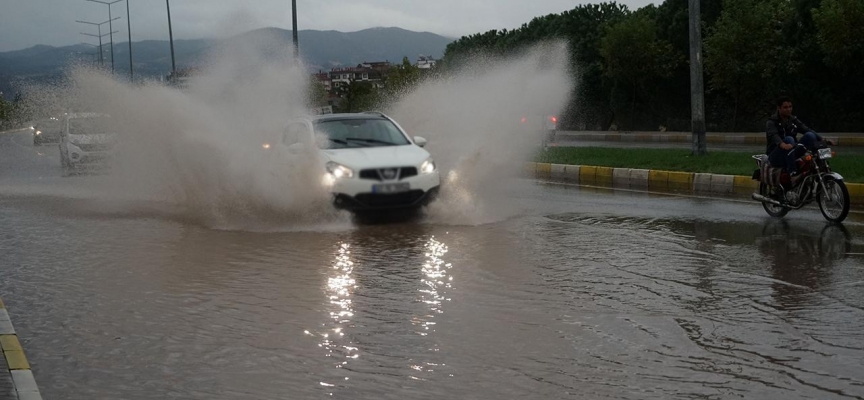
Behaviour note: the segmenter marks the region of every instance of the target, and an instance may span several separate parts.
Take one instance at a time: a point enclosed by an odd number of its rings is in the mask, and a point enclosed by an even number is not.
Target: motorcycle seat
[[[779,186],[781,182],[781,175],[783,172],[783,168],[771,166],[767,155],[763,154],[753,157],[759,160],[760,170],[760,180],[770,186]]]

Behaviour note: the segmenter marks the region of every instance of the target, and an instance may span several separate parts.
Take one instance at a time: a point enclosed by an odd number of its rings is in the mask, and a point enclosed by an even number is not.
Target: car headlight
[[[343,165],[333,162],[327,162],[326,167],[327,171],[336,178],[353,178],[354,174],[353,170]]]
[[[421,173],[427,174],[432,173],[436,171],[436,166],[434,162],[431,158],[430,158],[425,161],[421,165],[420,169]]]

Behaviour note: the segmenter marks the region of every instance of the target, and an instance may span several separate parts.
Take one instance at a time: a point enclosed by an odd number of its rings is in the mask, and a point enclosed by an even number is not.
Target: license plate
[[[824,159],[832,158],[832,150],[829,148],[824,148],[818,150],[819,158]]]
[[[389,184],[377,184],[372,186],[372,192],[378,194],[391,194],[405,192],[411,189],[409,183],[391,183]]]

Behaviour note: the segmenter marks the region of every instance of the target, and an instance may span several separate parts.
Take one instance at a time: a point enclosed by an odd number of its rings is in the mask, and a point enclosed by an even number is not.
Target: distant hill
[[[405,55],[414,62],[419,54],[441,58],[451,39],[428,32],[415,32],[393,27],[369,29],[353,32],[302,30],[297,33],[301,55],[311,70],[326,69],[336,66],[350,66],[366,61],[381,61],[400,62]],[[0,52],[0,91],[8,92],[11,82],[19,79],[50,80],[58,78],[69,64],[76,61],[91,62],[98,53],[96,47],[81,44],[59,47],[40,45],[17,51]],[[266,38],[276,38],[276,42],[289,47],[292,41],[291,31],[277,28],[263,28],[225,39],[174,40],[176,64],[178,68],[195,65],[210,48]],[[171,68],[170,47],[168,41],[148,41],[132,42],[133,59],[136,75],[153,77],[166,74]],[[128,42],[114,43],[115,70],[125,74],[129,68]],[[110,53],[107,44],[103,46],[106,65],[110,65]]]

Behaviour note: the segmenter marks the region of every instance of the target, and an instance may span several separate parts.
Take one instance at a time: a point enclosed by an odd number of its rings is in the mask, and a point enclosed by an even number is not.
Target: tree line
[[[864,93],[864,0],[701,0],[705,85],[706,123],[709,131],[761,131],[766,118],[775,111],[774,100],[781,95],[793,96],[796,114],[815,129],[826,132],[860,131],[864,109],[860,101]],[[557,39],[567,40],[576,85],[570,103],[561,106],[562,126],[571,129],[674,130],[689,131],[690,125],[689,31],[688,0],[666,0],[658,6],[650,5],[633,11],[615,2],[581,5],[566,12],[538,17],[516,29],[494,30],[463,37],[447,46],[442,65],[446,69],[458,66],[478,54],[506,57],[536,43]]]
[[[21,94],[17,94],[12,101],[7,101],[0,95],[0,130],[16,128],[27,121],[28,114],[25,111],[25,107],[22,95]]]

